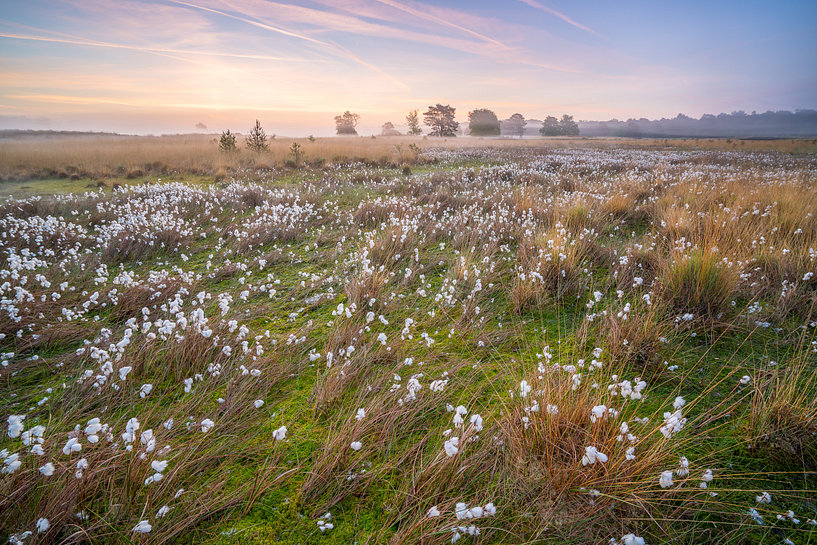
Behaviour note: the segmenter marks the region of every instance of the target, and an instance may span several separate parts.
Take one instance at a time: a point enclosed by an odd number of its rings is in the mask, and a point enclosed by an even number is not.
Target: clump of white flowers
[[[273,433],[273,438],[276,440],[280,441],[285,439],[288,429],[286,426],[281,426],[280,428],[276,429]]]
[[[317,520],[317,524],[318,528],[322,533],[329,530],[333,529],[334,525],[331,521],[333,518],[330,512],[327,512],[321,517]]]
[[[585,449],[585,453],[582,458],[582,466],[592,465],[598,462],[601,463],[606,463],[608,460],[608,456],[598,451],[596,447],[592,446],[586,446]]]

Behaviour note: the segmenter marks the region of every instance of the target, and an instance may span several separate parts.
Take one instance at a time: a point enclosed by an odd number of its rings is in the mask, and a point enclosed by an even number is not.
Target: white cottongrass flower
[[[444,448],[445,452],[448,457],[452,457],[458,453],[459,437],[453,437],[444,442]]]
[[[526,380],[522,380],[520,383],[520,397],[525,398],[531,391],[531,387]]]
[[[492,501],[490,502],[484,506],[485,516],[494,516],[496,513],[496,508]]]
[[[330,521],[332,520],[332,516],[330,512],[328,512],[318,519],[317,524],[318,528],[322,533],[326,531],[334,528],[334,526]]]
[[[606,405],[597,405],[592,408],[590,418],[591,423],[595,423],[599,419],[603,418],[607,410]]]
[[[608,461],[608,456],[600,452],[593,446],[586,446],[585,449],[585,453],[582,458],[582,464],[583,466],[595,464],[597,462],[604,463]]]
[[[688,420],[682,417],[681,409],[679,409],[672,413],[666,412],[663,414],[665,420],[663,424],[659,429],[664,436],[668,438],[682,430]]]
[[[126,380],[127,375],[131,372],[132,368],[131,366],[125,366],[119,369],[119,374],[120,378],[122,381]]]
[[[751,380],[751,377],[747,376],[749,375],[743,375],[739,381],[739,384],[744,385],[748,384]]]
[[[211,419],[207,418],[203,420],[202,420],[200,424],[201,432],[206,433],[214,426],[214,422]]]
[[[170,511],[170,507],[166,505],[164,505],[158,510],[157,514],[157,518],[162,518]]]
[[[639,537],[632,533],[625,535],[622,538],[623,545],[645,545],[645,541],[643,537]]]
[[[679,468],[677,471],[677,475],[680,477],[686,477],[689,473],[689,461],[685,456],[681,456],[679,462]]]
[[[122,438],[126,443],[130,443],[134,442],[136,438],[135,434],[141,425],[136,417],[129,419],[126,425],[126,433],[122,434]]]
[[[50,523],[48,519],[46,518],[39,518],[36,523],[36,528],[38,533],[42,533],[46,532],[49,528],[50,527]]]
[[[7,420],[8,424],[8,436],[13,439],[20,436],[23,431],[24,427],[23,420],[25,419],[25,415],[10,415]]]
[[[770,504],[772,500],[772,496],[767,492],[765,491],[760,495],[756,496],[756,502],[759,504]]]
[[[353,441],[350,446],[354,451],[358,451],[361,450],[362,446],[362,443],[358,441]]]
[[[75,452],[81,451],[82,447],[78,439],[74,437],[69,439],[66,444],[63,448],[63,452],[65,455],[69,455]]]
[[[359,421],[365,418],[366,414],[366,412],[364,408],[358,408],[356,414],[355,418],[358,422]]]
[[[145,398],[146,396],[150,394],[153,388],[153,384],[147,383],[141,386],[139,393],[141,398]]]
[[[428,510],[427,515],[430,518],[432,518],[440,516],[441,512],[439,510],[437,505],[435,505]]]
[[[659,483],[662,488],[667,488],[673,485],[673,471],[669,470],[664,471],[660,474]]]
[[[276,440],[280,440],[278,441],[285,439],[288,429],[286,426],[281,426],[281,427],[274,431],[273,434],[273,438]]]
[[[764,524],[764,520],[763,516],[758,513],[758,511],[753,508],[749,508],[748,513],[750,516],[757,524],[762,525]]]
[[[471,518],[471,514],[468,508],[468,504],[463,502],[458,502],[455,506],[455,514],[458,520],[461,520]]]
[[[82,458],[77,461],[76,467],[77,469],[74,476],[78,479],[82,478],[84,470],[85,470],[90,466],[86,458]]]
[[[471,425],[477,433],[483,429],[483,418],[478,414],[473,414],[470,419]]]
[[[161,473],[165,471],[168,465],[168,461],[164,460],[163,461],[153,460],[151,463],[151,468],[155,471],[159,473]]]
[[[148,520],[142,520],[131,530],[135,533],[139,533],[146,534],[152,531],[152,527]]]
[[[43,475],[47,477],[53,475],[55,471],[55,466],[53,465],[54,464],[49,462],[39,468],[39,472]]]
[[[97,443],[99,439],[97,434],[101,431],[103,427],[101,423],[99,418],[93,418],[89,420],[84,430],[85,435],[86,435],[89,442],[93,443]]]
[[[0,451],[0,458],[4,458],[3,459],[4,466],[2,470],[2,474],[12,474],[22,466],[22,462],[19,458],[19,453],[14,453],[9,455],[6,449]]]
[[[264,404],[264,401],[260,399],[254,401],[254,407],[257,409],[261,408]]]

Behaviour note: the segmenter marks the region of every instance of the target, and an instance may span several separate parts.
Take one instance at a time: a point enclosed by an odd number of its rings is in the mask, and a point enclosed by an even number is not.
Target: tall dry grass
[[[145,175],[190,174],[221,176],[241,167],[270,167],[282,165],[293,158],[290,151],[293,141],[301,145],[302,161],[309,164],[355,160],[400,165],[410,164],[417,160],[417,151],[430,147],[449,149],[485,147],[531,149],[566,149],[580,147],[603,149],[617,148],[730,150],[751,151],[777,151],[787,153],[812,153],[817,150],[817,140],[792,139],[770,140],[581,138],[532,138],[526,139],[457,137],[447,139],[403,136],[389,137],[346,137],[292,138],[281,136],[269,141],[269,153],[256,154],[243,150],[244,138],[238,135],[239,154],[224,154],[218,152],[218,135],[198,134],[147,136],[34,134],[21,137],[6,134],[0,137],[0,180],[22,180],[38,178],[138,178]]]

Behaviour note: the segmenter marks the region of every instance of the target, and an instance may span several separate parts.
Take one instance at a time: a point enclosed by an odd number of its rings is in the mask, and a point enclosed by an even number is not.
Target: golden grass
[[[52,135],[0,139],[0,180],[22,180],[34,178],[113,178],[140,177],[146,174],[188,173],[211,175],[223,174],[239,167],[260,167],[281,165],[293,158],[290,151],[293,141],[301,146],[301,161],[312,163],[321,160],[329,162],[354,159],[401,165],[413,163],[417,155],[416,150],[430,147],[455,148],[488,147],[534,149],[558,149],[582,147],[606,149],[622,148],[775,151],[787,153],[817,153],[817,140],[801,139],[758,140],[716,139],[652,139],[557,137],[524,139],[459,137],[447,139],[403,136],[393,137],[325,137],[312,139],[279,137],[269,141],[269,153],[255,154],[242,149],[236,154],[225,154],[218,152],[218,135],[196,134],[153,136],[84,136]],[[239,149],[244,147],[244,137],[238,136]]]

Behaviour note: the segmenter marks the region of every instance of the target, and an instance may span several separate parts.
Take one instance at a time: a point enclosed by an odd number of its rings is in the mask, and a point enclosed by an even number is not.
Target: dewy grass
[[[70,173],[97,176],[143,171],[126,186],[78,187],[75,193],[8,198],[0,206],[0,531],[12,543],[615,543],[815,541],[815,351],[813,310],[817,299],[817,229],[813,156],[719,152],[714,142],[588,142],[582,147],[568,140],[514,143],[424,141],[407,156],[409,139],[304,140],[302,165],[295,171],[277,164],[278,138],[267,157],[237,157],[229,165],[202,139],[192,160],[188,144],[169,139],[144,139],[131,154],[102,140],[97,164],[78,153]],[[58,149],[49,157],[18,147],[3,175],[22,177],[65,167]]]

